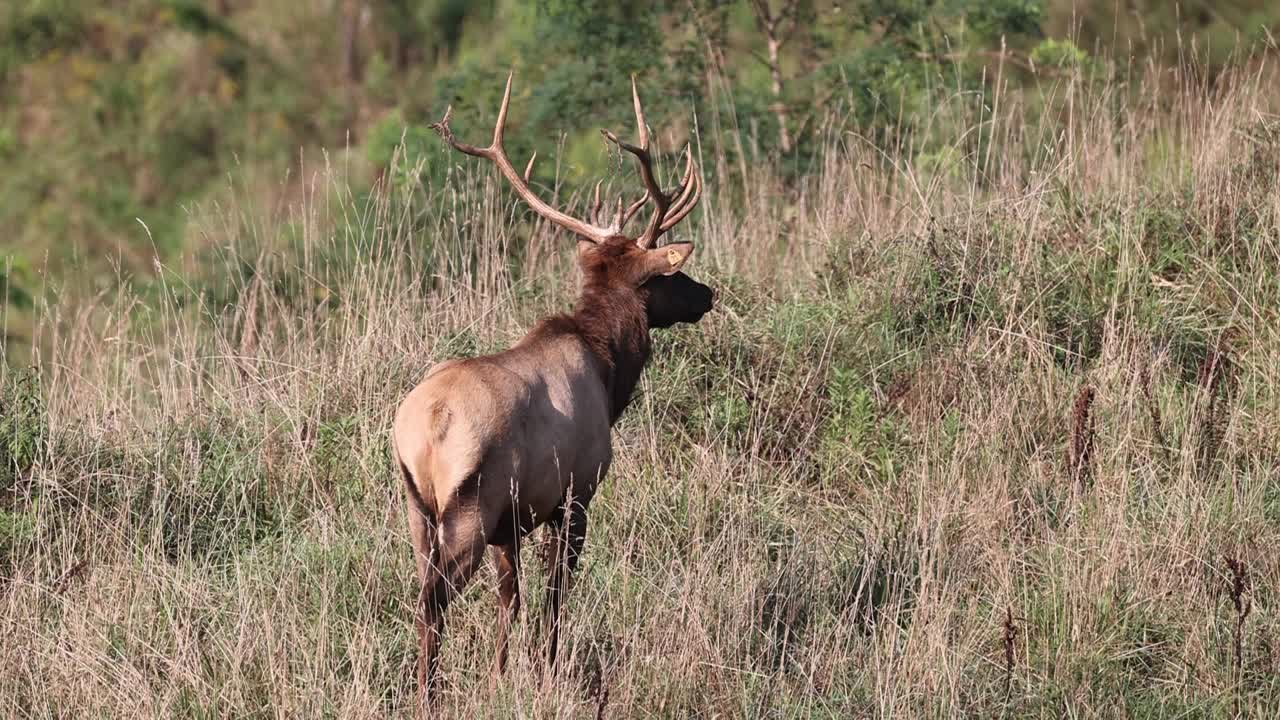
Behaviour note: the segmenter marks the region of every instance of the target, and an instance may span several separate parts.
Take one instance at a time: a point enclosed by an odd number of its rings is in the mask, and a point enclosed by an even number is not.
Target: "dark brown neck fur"
[[[548,317],[533,334],[572,334],[583,342],[597,361],[597,367],[608,398],[611,424],[616,422],[628,405],[649,356],[651,347],[647,313],[642,292],[618,273],[625,272],[625,264],[617,261],[619,254],[627,251],[624,246],[606,246],[583,259],[585,281],[582,293],[573,314]]]
[[[638,291],[629,287],[610,287],[587,284],[572,317],[576,332],[598,360],[602,379],[609,399],[611,424],[616,422],[628,405],[649,356],[651,347],[645,307]]]

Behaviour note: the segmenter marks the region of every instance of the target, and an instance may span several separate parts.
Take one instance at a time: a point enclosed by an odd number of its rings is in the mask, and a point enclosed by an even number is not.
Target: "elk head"
[[[620,197],[608,219],[600,192],[601,183],[596,184],[588,221],[573,217],[549,205],[530,190],[529,181],[538,153],[534,152],[522,174],[517,171],[505,151],[503,140],[512,87],[513,73],[509,75],[490,146],[479,147],[457,140],[450,129],[451,105],[440,122],[431,125],[455,150],[492,161],[516,192],[540,217],[578,236],[578,257],[587,288],[634,291],[644,304],[649,328],[665,328],[680,322],[695,323],[712,307],[713,291],[681,271],[695,247],[689,242],[658,244],[660,238],[690,214],[700,199],[703,184],[690,146],[685,148],[685,167],[681,184],[671,191],[663,191],[655,175],[650,148],[650,136],[633,75],[632,80],[633,101],[639,144],[630,144],[606,129],[601,131],[608,140],[635,157],[645,188],[645,194],[627,206]],[[623,232],[631,219],[651,201],[655,207],[644,230],[636,237]]]

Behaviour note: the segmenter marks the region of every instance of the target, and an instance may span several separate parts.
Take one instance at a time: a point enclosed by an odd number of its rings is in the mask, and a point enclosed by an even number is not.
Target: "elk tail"
[[[422,496],[410,471],[403,461],[399,461],[399,466],[406,485],[406,491],[409,498],[413,510],[421,514],[428,526],[434,526],[435,522],[435,514],[427,504]]]

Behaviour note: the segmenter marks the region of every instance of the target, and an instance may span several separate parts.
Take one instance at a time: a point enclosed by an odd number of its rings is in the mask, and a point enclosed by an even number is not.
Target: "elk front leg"
[[[492,555],[498,574],[498,614],[497,645],[493,678],[495,685],[498,677],[505,671],[508,655],[510,627],[520,610],[519,577],[519,551],[517,543],[514,541],[508,544],[492,547]]]
[[[559,631],[561,623],[561,606],[572,581],[572,576],[584,547],[587,527],[586,507],[578,504],[572,504],[549,520],[546,527],[544,559],[547,565],[548,583],[548,599],[544,607],[542,622],[545,632],[547,667],[554,670],[557,656]]]

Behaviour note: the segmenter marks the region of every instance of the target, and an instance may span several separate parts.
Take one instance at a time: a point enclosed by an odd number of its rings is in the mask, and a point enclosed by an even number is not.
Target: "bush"
[[[0,377],[0,500],[19,491],[19,487],[34,465],[45,456],[48,448],[48,424],[39,375],[33,370],[10,369]]]

